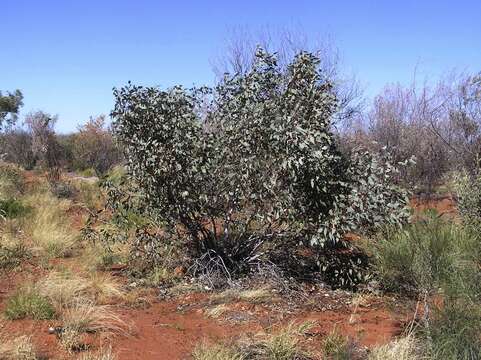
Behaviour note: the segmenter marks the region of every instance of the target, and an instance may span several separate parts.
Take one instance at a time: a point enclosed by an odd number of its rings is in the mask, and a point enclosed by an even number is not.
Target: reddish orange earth
[[[404,326],[411,320],[414,308],[413,304],[403,300],[404,304],[400,304],[388,298],[367,295],[365,300],[355,305],[349,302],[358,295],[344,293],[338,296],[344,300],[337,306],[334,300],[338,293],[328,290],[317,291],[305,306],[289,307],[290,299],[281,299],[279,304],[253,304],[237,301],[233,301],[227,304],[228,310],[225,315],[216,319],[206,316],[207,311],[212,305],[209,294],[192,294],[184,295],[168,301],[153,300],[150,307],[137,309],[121,304],[113,305],[117,313],[130,325],[132,330],[129,335],[117,335],[107,338],[99,334],[93,336],[89,341],[93,351],[109,344],[119,360],[165,360],[188,359],[194,347],[201,341],[217,342],[245,336],[274,331],[292,322],[316,321],[307,345],[311,348],[320,350],[323,337],[335,329],[340,333],[351,337],[361,344],[368,347],[385,343],[401,333]],[[0,315],[0,333],[12,338],[21,335],[30,335],[42,354],[48,359],[68,359],[77,358],[78,354],[70,355],[62,349],[56,336],[48,333],[48,327],[59,325],[58,321],[5,320]],[[18,270],[0,273],[0,313],[4,310],[7,299],[19,287],[27,281],[32,281],[45,275],[47,271],[32,264],[24,263]],[[411,205],[417,212],[431,207],[443,214],[456,214],[455,202],[451,196],[439,199],[431,200],[412,199]],[[77,209],[71,209],[70,214],[76,227],[80,225],[82,213]],[[68,259],[64,262],[71,261],[74,268],[76,259]]]

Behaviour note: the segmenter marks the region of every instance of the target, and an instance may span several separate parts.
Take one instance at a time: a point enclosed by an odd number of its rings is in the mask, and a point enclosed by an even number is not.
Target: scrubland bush
[[[3,154],[5,161],[19,165],[28,170],[34,169],[37,159],[32,150],[32,138],[29,132],[21,128],[8,129],[4,134],[0,134],[0,154]]]
[[[279,67],[274,57],[259,49],[252,69],[245,74],[228,76],[214,89],[199,88],[190,91],[177,87],[164,91],[130,85],[115,91],[116,105],[112,115],[115,119],[114,132],[125,152],[129,177],[136,184],[145,209],[164,224],[163,233],[155,236],[154,242],[181,243],[186,245],[200,272],[215,270],[230,274],[244,273],[261,261],[265,247],[298,242],[320,249],[336,244],[345,233],[364,227],[375,227],[384,222],[403,222],[406,218],[404,192],[392,186],[389,171],[377,173],[372,156],[348,159],[340,153],[330,127],[331,118],[336,111],[337,102],[331,86],[318,68],[319,60],[312,54],[301,52],[285,70]],[[387,181],[377,183],[379,174]],[[176,230],[180,224],[182,237]],[[209,110],[200,114],[200,108]]]
[[[387,85],[375,99],[369,111],[363,114],[358,126],[346,130],[339,135],[348,149],[352,144],[361,143],[367,146],[373,151],[379,151],[385,147],[391,154],[395,162],[413,158],[417,160],[399,174],[403,183],[417,192],[432,193],[443,183],[446,174],[464,167],[471,173],[478,166],[481,137],[481,74],[452,74],[446,75],[435,84],[424,83],[420,85],[415,83],[408,87],[404,87],[398,84]]]
[[[458,199],[457,207],[464,223],[469,226],[479,227],[481,224],[481,175],[478,169],[471,173],[465,170],[461,171],[454,176],[453,185],[455,191]]]
[[[102,175],[108,171],[112,167],[120,162],[121,158],[121,153],[114,142],[110,129],[105,125],[105,116],[99,116],[95,118],[92,117],[87,123],[79,127],[77,132],[72,137],[72,151],[73,165],[75,169],[81,170],[85,171],[92,168],[97,174]]]

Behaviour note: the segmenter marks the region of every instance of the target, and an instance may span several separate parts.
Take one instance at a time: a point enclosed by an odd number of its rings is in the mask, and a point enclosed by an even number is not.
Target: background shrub
[[[113,166],[117,164],[121,161],[121,152],[114,142],[110,128],[106,126],[105,120],[105,116],[99,116],[95,118],[91,117],[89,121],[83,125],[79,126],[78,130],[71,138],[71,147],[73,163],[73,167],[78,170],[84,171],[90,169],[94,169],[96,173],[100,175],[104,174]],[[91,176],[96,174],[91,174]]]

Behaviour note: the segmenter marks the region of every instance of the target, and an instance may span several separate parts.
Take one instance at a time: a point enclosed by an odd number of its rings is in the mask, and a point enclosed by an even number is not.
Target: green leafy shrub
[[[4,312],[7,319],[14,320],[27,318],[31,318],[37,320],[43,320],[55,318],[55,310],[51,303],[44,297],[37,293],[34,289],[29,288],[25,288],[20,290],[7,300],[6,306]]]
[[[262,260],[263,250],[289,243],[288,238],[318,248],[337,243],[345,233],[365,227],[373,228],[388,222],[399,223],[406,219],[404,193],[390,184],[392,166],[380,171],[383,164],[364,154],[348,159],[341,154],[331,130],[331,121],[338,104],[330,83],[319,68],[319,59],[311,54],[301,52],[285,70],[278,65],[275,57],[259,49],[252,70],[244,74],[227,77],[213,89],[203,88],[186,90],[178,86],[165,91],[130,85],[114,91],[116,102],[112,115],[114,119],[114,133],[125,149],[128,177],[138,188],[145,209],[166,226],[156,242],[184,243],[196,261],[194,268],[197,272],[222,272],[227,275],[244,273]]]

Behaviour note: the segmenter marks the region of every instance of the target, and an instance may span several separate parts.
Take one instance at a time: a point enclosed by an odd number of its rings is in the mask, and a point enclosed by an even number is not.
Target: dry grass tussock
[[[131,331],[131,327],[113,311],[111,306],[105,305],[97,305],[92,301],[81,298],[71,304],[69,308],[65,309],[62,315],[63,328],[73,330],[82,333],[87,333],[104,332],[113,334],[128,335]]]
[[[242,360],[247,359],[246,356],[238,352],[235,348],[227,346],[220,344],[210,345],[204,342],[200,343],[202,344],[197,345],[192,354],[193,360]]]
[[[106,274],[100,274],[96,273],[90,274],[86,277],[82,277],[77,275],[73,275],[69,273],[51,272],[48,276],[39,282],[38,287],[40,294],[48,298],[54,304],[57,309],[68,308],[80,298],[87,298],[100,304],[104,304],[115,299],[120,299],[124,298],[125,294],[118,282],[110,276]]]
[[[105,270],[116,264],[125,264],[128,258],[130,251],[130,246],[128,243],[122,244],[114,244],[109,250],[98,244],[95,245],[90,243],[84,247],[81,256],[81,263],[84,270],[88,272],[95,272],[99,270]]]
[[[224,313],[225,313],[230,309],[224,304],[219,304],[207,310],[206,313],[208,317],[217,318],[221,317]]]
[[[428,358],[423,355],[423,350],[420,342],[411,334],[406,336],[395,340],[385,345],[374,348],[369,355],[369,360],[427,360]]]
[[[35,348],[32,342],[31,337],[25,335],[16,338],[12,340],[7,340],[0,336],[0,360],[34,360],[38,359]]]
[[[222,302],[226,303],[232,301],[244,301],[252,303],[259,303],[266,302],[272,300],[274,296],[271,291],[267,288],[262,288],[258,289],[241,290],[237,289],[229,289],[213,296],[212,300],[217,303]]]
[[[200,343],[193,351],[192,356],[193,360],[230,360],[259,359],[290,360],[313,359],[312,356],[301,348],[301,338],[306,335],[307,331],[316,324],[312,322],[307,322],[300,324],[296,324],[292,323],[279,331],[269,335],[260,335],[253,339],[248,338],[242,339],[236,344],[227,345],[223,344],[218,344],[210,345],[205,342]]]
[[[108,348],[106,349],[102,349],[96,353],[92,353],[90,352],[81,356],[79,360],[115,360],[116,358],[111,349],[112,348]]]
[[[113,335],[129,335],[132,331],[131,327],[116,314],[109,305],[100,306],[88,300],[80,298],[68,308],[63,311],[62,318],[63,326],[60,334],[60,342],[65,349],[70,352],[85,350],[83,339],[84,334],[89,333],[97,333],[101,332],[108,336]],[[109,360],[109,357],[104,358]],[[98,358],[103,359],[103,357]]]
[[[72,227],[66,212],[70,206],[70,201],[57,199],[50,192],[39,192],[31,195],[25,198],[25,203],[34,209],[28,221],[25,225],[26,230],[30,235],[33,242],[33,245],[43,250],[49,257],[63,257],[70,256],[75,245],[78,234]]]

